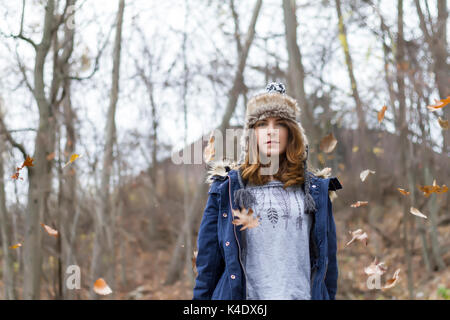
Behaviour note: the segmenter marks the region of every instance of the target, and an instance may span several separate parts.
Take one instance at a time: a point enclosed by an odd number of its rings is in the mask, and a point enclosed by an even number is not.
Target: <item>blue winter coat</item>
[[[233,216],[230,206],[234,209],[238,209],[233,199],[234,191],[242,187],[239,182],[237,169],[229,170],[226,175],[215,175],[208,191],[208,198],[199,229],[197,243],[198,254],[196,259],[197,275],[193,292],[193,300],[201,299],[214,300],[246,300],[246,276],[241,257],[241,226],[232,225]],[[336,228],[332,211],[332,204],[329,197],[329,190],[335,190],[343,188],[336,177],[323,178],[312,175],[310,192],[315,201],[317,210],[313,216],[310,237],[311,285],[311,300],[334,300],[337,290],[338,269],[337,256]]]

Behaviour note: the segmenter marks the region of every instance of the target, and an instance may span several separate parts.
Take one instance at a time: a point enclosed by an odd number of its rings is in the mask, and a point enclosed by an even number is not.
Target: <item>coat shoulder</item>
[[[239,168],[239,165],[234,161],[226,159],[223,160],[213,161],[207,163],[208,167],[205,182],[211,185],[216,181],[224,181],[227,177],[229,173],[231,170],[235,170]]]

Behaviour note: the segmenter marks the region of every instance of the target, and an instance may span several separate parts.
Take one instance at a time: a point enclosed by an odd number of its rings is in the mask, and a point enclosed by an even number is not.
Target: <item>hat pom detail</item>
[[[273,92],[277,92],[283,94],[285,94],[286,91],[285,86],[283,83],[279,82],[270,82],[266,87],[266,92],[270,92],[269,93]]]

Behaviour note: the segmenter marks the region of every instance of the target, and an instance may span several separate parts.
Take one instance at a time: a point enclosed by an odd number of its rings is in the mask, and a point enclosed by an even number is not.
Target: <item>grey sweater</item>
[[[243,262],[247,277],[247,299],[274,300],[311,300],[310,272],[309,239],[312,217],[304,213],[304,193],[300,186],[291,186],[284,190],[282,181],[274,180],[262,186],[254,186],[250,184],[247,187],[257,199],[257,204],[254,210],[254,215],[259,219],[260,223],[256,228],[246,229],[242,232]]]

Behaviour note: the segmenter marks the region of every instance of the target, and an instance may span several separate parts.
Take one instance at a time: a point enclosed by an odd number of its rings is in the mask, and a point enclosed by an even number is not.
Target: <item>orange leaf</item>
[[[358,207],[363,206],[368,204],[368,201],[358,201],[353,204],[351,204],[351,207]]]
[[[52,236],[57,237],[58,235],[58,231],[50,227],[49,226],[42,223],[41,222],[41,226],[43,226],[47,233]]]
[[[410,192],[405,190],[401,188],[397,188],[398,191],[404,195],[409,195],[410,193]]]
[[[26,159],[22,165],[21,169],[22,168],[26,166],[29,167],[33,167],[34,165],[33,166],[33,161],[34,159],[29,157],[28,155],[26,158]]]
[[[378,120],[380,124],[381,122],[384,118],[385,114],[386,109],[387,111],[387,106],[384,105],[380,111],[378,113]]]
[[[98,278],[95,282],[93,288],[94,292],[95,292],[100,295],[107,295],[111,293],[112,293],[112,291],[103,278]]]
[[[444,107],[450,103],[450,96],[446,96],[448,97],[440,100],[436,100],[435,98],[435,105],[431,105],[427,106],[428,109],[433,112],[434,111],[436,111]]]

